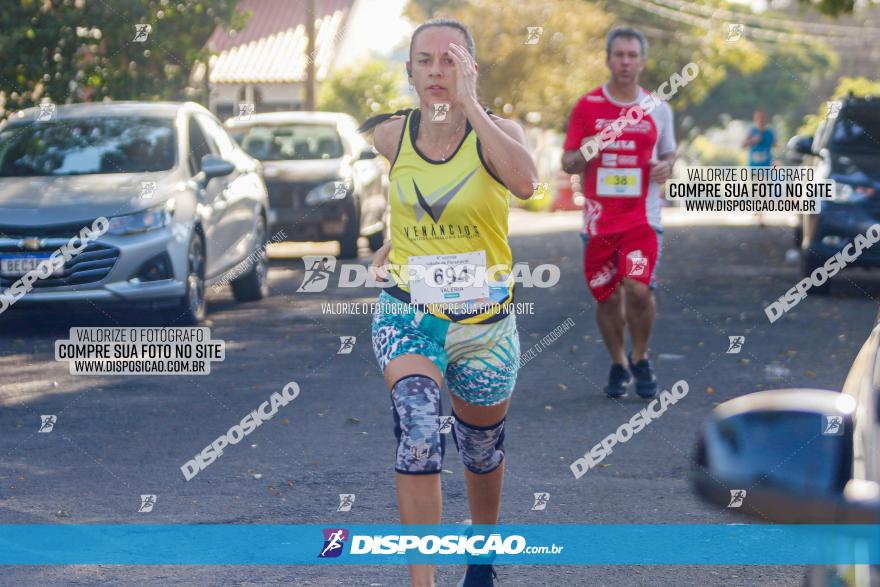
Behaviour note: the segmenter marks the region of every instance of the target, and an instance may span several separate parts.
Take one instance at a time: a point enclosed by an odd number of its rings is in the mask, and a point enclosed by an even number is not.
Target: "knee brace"
[[[429,377],[420,375],[411,375],[398,380],[392,388],[391,397],[395,427],[395,435],[398,441],[395,471],[405,474],[437,474],[441,472],[445,446],[444,436],[440,432],[440,416],[441,412],[440,389],[434,380]]]
[[[455,417],[453,429],[453,437],[465,467],[472,472],[478,474],[484,474],[492,472],[502,463],[504,456],[504,419],[491,426],[477,426],[465,423],[453,413]]]

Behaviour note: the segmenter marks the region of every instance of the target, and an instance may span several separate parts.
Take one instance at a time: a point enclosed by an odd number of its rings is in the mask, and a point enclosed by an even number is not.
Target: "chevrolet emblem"
[[[24,239],[19,242],[19,248],[21,248],[32,251],[38,251],[41,247],[41,239],[34,237],[29,237]]]

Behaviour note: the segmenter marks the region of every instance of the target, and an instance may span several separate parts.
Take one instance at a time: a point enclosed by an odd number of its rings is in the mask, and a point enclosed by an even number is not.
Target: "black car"
[[[366,237],[370,248],[375,251],[383,244],[388,215],[387,195],[388,191],[387,165],[356,131],[357,123],[353,117],[340,113],[295,111],[245,115],[227,120],[226,125],[230,133],[248,154],[261,161],[270,201],[270,224],[273,234],[283,229],[287,241],[339,241],[340,256],[346,258],[357,257],[359,236]]]
[[[815,137],[795,136],[789,142],[789,153],[803,155],[805,163],[814,167],[816,181],[831,179],[836,182],[836,199],[822,201],[819,214],[803,215],[801,225],[797,231],[801,254],[801,271],[804,278],[853,241],[856,235],[865,233],[870,226],[880,222],[880,125],[880,97],[849,97],[830,104],[827,118],[819,125]],[[847,266],[880,267],[880,247],[871,247]],[[810,292],[825,293],[829,291],[831,279],[820,286],[814,286]]]
[[[729,508],[735,492],[740,491],[741,505],[727,511],[751,516],[763,523],[856,524],[880,524],[880,326],[879,322],[852,365],[841,392],[810,389],[793,389],[764,391],[742,396],[719,405],[704,425],[699,440],[693,475],[694,486],[698,495],[713,504]],[[814,587],[838,586],[867,587],[880,584],[880,568],[870,565],[811,566],[804,584]]]

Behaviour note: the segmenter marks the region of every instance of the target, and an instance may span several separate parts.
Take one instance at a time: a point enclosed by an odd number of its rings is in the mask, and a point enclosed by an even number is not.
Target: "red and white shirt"
[[[620,135],[586,164],[582,184],[586,200],[584,212],[585,231],[591,236],[621,233],[644,224],[660,229],[661,184],[650,181],[650,161],[676,150],[672,111],[666,102],[661,101],[636,124],[624,124]],[[572,111],[563,148],[567,151],[579,150],[584,137],[597,135],[650,95],[639,86],[639,94],[635,101],[626,103],[614,100],[604,84],[579,98]]]

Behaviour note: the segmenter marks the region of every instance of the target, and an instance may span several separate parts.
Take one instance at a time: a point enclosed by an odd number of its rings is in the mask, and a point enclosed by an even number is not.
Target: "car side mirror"
[[[853,416],[856,402],[851,396],[835,392],[811,389],[785,389],[754,393],[736,398],[718,406],[704,424],[700,436],[692,476],[695,491],[704,501],[765,521],[788,523],[835,523],[848,522],[877,523],[880,512],[880,496],[875,483],[852,481],[853,443]]]
[[[369,160],[377,158],[378,154],[372,147],[367,147],[359,154],[358,160]]]
[[[205,183],[216,177],[226,176],[230,174],[235,170],[235,166],[231,163],[214,154],[205,154],[201,160],[201,171],[204,176]]]
[[[813,136],[796,136],[794,139],[793,149],[797,154],[806,156],[807,155],[814,155],[812,148]]]

